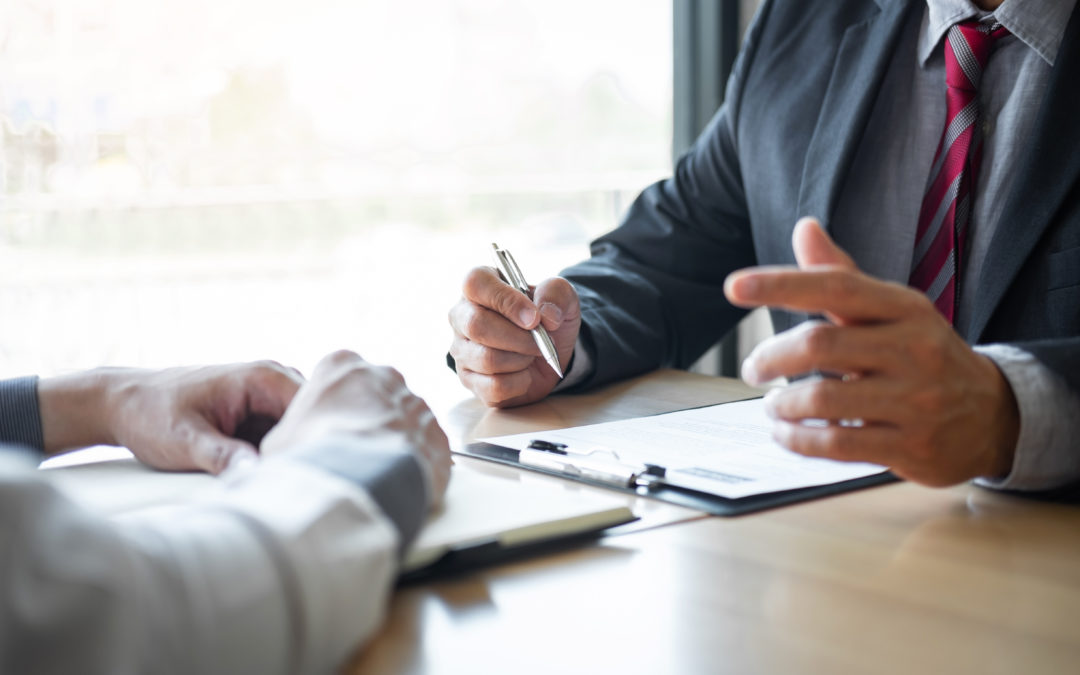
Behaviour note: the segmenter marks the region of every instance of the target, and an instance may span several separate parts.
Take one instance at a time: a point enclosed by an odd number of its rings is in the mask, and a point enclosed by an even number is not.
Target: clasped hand
[[[450,474],[449,442],[426,404],[407,388],[400,373],[391,368],[369,364],[353,352],[338,351],[322,359],[307,382],[296,370],[268,361],[243,364],[159,370],[104,369],[40,381],[39,398],[47,454],[95,444],[113,444],[128,447],[139,461],[155,468],[169,470],[199,470],[217,474],[234,464],[329,441],[364,451],[363,439],[382,441],[380,447],[400,447],[416,454],[431,477],[434,499],[444,492]]]
[[[804,219],[794,228],[793,243],[798,267],[757,267],[734,272],[726,281],[725,294],[732,303],[745,307],[767,306],[825,316],[827,321],[808,322],[762,342],[743,363],[742,376],[749,383],[759,385],[780,377],[790,378],[824,372],[838,377],[808,378],[771,391],[765,398],[765,408],[774,421],[773,434],[778,443],[800,454],[850,461],[867,461],[887,466],[900,477],[931,486],[945,486],[976,477],[1001,477],[1010,471],[1019,429],[1019,414],[1012,390],[992,360],[974,351],[964,342],[923,293],[904,286],[875,279],[859,271],[851,259],[831,241],[815,220]],[[861,420],[861,424],[841,424],[841,420]]]

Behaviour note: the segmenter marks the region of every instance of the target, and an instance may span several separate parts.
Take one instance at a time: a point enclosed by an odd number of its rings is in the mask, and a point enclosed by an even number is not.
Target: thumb
[[[823,229],[817,219],[810,217],[804,217],[798,221],[794,229],[792,238],[793,248],[798,265],[802,268],[819,265],[834,265],[853,269],[857,267],[852,259],[841,248],[837,246]]]
[[[577,293],[571,284],[565,279],[555,276],[544,281],[535,288],[533,295],[533,300],[540,312],[543,325],[549,331],[557,330],[565,324],[580,321],[580,307]]]
[[[192,463],[199,469],[216,476],[234,464],[257,459],[258,455],[256,448],[251,444],[245,441],[229,437],[212,428],[197,430],[190,449]]]

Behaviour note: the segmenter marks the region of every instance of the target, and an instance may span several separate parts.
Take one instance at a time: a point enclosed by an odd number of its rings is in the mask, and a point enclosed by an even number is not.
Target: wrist
[[[38,395],[41,414],[45,455],[50,456],[88,446],[117,444],[114,423],[117,392],[124,381],[131,380],[121,369],[103,368],[74,374],[42,379],[38,386]]]
[[[982,477],[991,478],[1005,478],[1012,470],[1020,429],[1020,419],[1019,406],[1010,384],[993,359],[983,356],[994,374],[994,400],[998,402],[992,415],[991,458],[987,470]]]

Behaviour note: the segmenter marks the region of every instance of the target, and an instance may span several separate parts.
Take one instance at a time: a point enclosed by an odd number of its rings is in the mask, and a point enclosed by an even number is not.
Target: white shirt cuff
[[[570,388],[578,384],[592,374],[593,370],[593,361],[592,357],[579,334],[574,348],[571,367],[565,374],[564,378],[553,388],[552,393],[557,393]]]
[[[1074,439],[1080,438],[1080,396],[1056,374],[1024,350],[1004,344],[993,344],[975,347],[975,351],[992,359],[1001,371],[1013,390],[1020,411],[1020,430],[1012,469],[1006,477],[999,479],[980,478],[975,482],[986,487],[1015,490],[1046,490],[1062,486],[1080,478],[1080,451]]]

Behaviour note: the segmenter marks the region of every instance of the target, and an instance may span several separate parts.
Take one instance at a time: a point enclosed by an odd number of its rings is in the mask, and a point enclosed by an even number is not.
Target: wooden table
[[[902,482],[728,520],[660,509],[644,530],[606,538],[593,545],[396,591],[385,626],[347,669],[355,673],[869,673],[1080,673],[1080,508],[1006,496],[969,485],[935,491]],[[487,410],[471,399],[443,411],[439,417],[455,439],[604,421],[739,398],[747,389],[735,381],[664,370],[587,396],[557,397],[531,407],[505,411]]]

